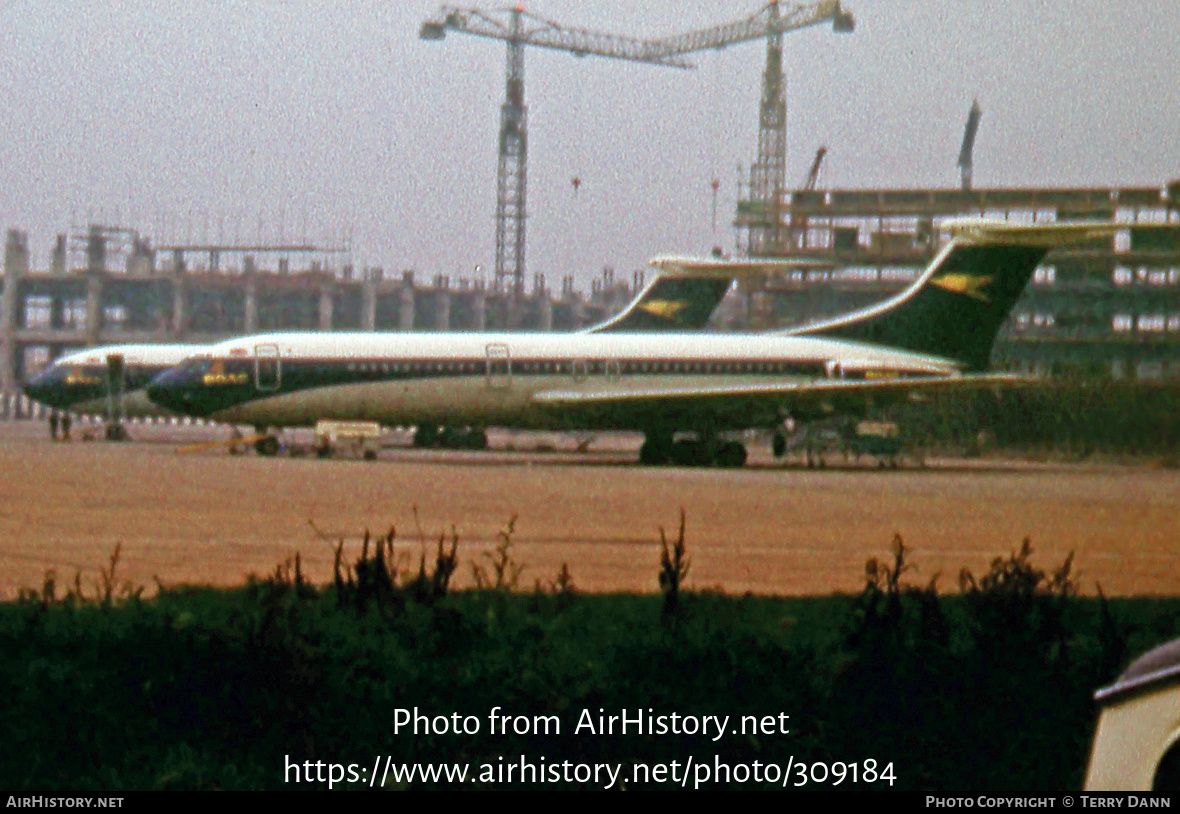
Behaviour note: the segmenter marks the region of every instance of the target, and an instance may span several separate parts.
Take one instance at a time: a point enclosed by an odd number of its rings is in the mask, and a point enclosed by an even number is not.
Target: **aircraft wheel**
[[[731,468],[740,468],[746,463],[747,457],[747,450],[743,444],[736,442],[730,442],[723,445],[716,458],[716,464],[722,467]]]
[[[259,439],[255,443],[255,450],[257,454],[265,456],[272,456],[277,455],[279,448],[279,444],[278,440],[275,436],[269,435]]]
[[[439,429],[437,426],[424,424],[418,426],[413,437],[413,446],[421,448],[426,448],[433,447],[439,443]]]
[[[332,457],[332,449],[329,447],[320,447],[316,449],[316,454],[318,458],[324,459]]]
[[[128,435],[125,427],[121,424],[113,424],[106,427],[105,432],[105,439],[109,441],[124,441],[128,440]]]
[[[786,453],[787,443],[785,436],[780,432],[775,432],[773,436],[772,445],[772,451],[775,458],[781,458]]]
[[[688,466],[696,463],[696,457],[692,442],[684,440],[680,440],[672,444],[669,457],[672,464],[679,466]]]
[[[661,465],[669,462],[671,445],[661,439],[648,438],[644,442],[640,449],[639,458],[641,464],[648,465]]]
[[[449,426],[444,426],[439,432],[437,438],[437,445],[445,449],[463,449],[468,448],[468,433],[461,429]]]

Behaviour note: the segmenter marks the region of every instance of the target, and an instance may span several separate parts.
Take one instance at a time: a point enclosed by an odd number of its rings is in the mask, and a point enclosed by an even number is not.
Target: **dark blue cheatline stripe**
[[[336,386],[384,382],[404,382],[461,378],[484,378],[490,374],[499,378],[510,374],[516,380],[532,377],[569,377],[576,383],[588,380],[609,382],[634,377],[697,376],[788,377],[829,378],[827,360],[774,360],[758,359],[718,360],[650,359],[515,359],[510,362],[482,357],[468,358],[400,359],[378,358],[343,360],[331,358],[282,359],[276,388],[260,389],[256,386],[256,362],[254,358],[193,359],[163,377],[159,387],[148,389],[154,401],[175,410],[196,415],[207,415],[259,399]],[[869,378],[863,371],[842,376],[848,379]],[[928,375],[927,371],[914,371],[897,375]]]

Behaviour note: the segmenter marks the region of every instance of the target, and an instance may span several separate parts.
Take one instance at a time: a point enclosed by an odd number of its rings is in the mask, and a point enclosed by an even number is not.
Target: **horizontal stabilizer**
[[[798,258],[786,260],[759,259],[700,258],[676,256],[661,256],[652,259],[649,264],[656,267],[662,272],[672,274],[708,275],[732,278],[739,278],[745,276],[761,277],[767,274],[803,268],[834,268],[835,264],[830,260],[815,258]]]
[[[1126,225],[1107,222],[1066,222],[1028,225],[1020,225],[1007,222],[974,218],[955,218],[940,222],[940,229],[965,242],[976,244],[1001,244],[1052,248],[1109,236],[1121,229],[1126,229]]]

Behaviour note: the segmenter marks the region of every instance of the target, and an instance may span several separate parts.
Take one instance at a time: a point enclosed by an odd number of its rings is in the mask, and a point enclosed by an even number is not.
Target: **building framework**
[[[735,226],[751,232],[784,234],[786,238],[763,254],[776,257],[816,256],[832,261],[829,269],[787,272],[750,285],[741,322],[753,330],[799,324],[868,305],[904,288],[922,271],[939,247],[939,224],[950,217],[977,216],[1027,223],[1097,220],[1127,225],[1114,237],[1051,253],[1036,273],[1001,334],[992,361],[1001,366],[1042,371],[1109,372],[1117,375],[1180,376],[1180,181],[1157,187],[798,190],[785,195],[776,207],[749,200],[739,203]]]
[[[382,268],[353,269],[335,250],[314,246],[177,245],[151,250],[150,241],[136,236],[125,253],[111,252],[111,235],[134,231],[91,226],[84,267],[68,268],[65,255],[56,251],[49,272],[30,269],[27,234],[8,230],[0,289],[0,395],[14,396],[29,377],[60,356],[85,346],[150,342],[210,343],[242,334],[286,330],[358,331],[504,330],[512,326],[527,330],[568,330],[595,323],[623,307],[643,280],[641,271],[618,281],[609,269],[593,282],[588,296],[576,291],[571,276],[562,280],[560,292],[549,291],[543,275],[534,275],[532,291],[521,299],[482,280],[435,275],[429,282],[419,282],[411,270],[388,275]]]

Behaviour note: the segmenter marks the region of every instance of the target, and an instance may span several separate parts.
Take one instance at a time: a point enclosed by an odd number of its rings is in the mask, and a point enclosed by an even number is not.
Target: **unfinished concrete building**
[[[593,282],[589,296],[576,291],[571,277],[564,278],[559,292],[550,291],[543,276],[535,274],[531,292],[523,296],[486,286],[482,280],[438,275],[423,282],[411,270],[388,274],[380,267],[358,269],[338,261],[340,253],[312,245],[250,246],[192,244],[155,247],[133,230],[95,225],[72,242],[81,248],[70,253],[66,236],[57,238],[48,271],[31,269],[27,234],[8,230],[0,292],[0,393],[8,404],[27,378],[63,354],[85,346],[147,342],[209,343],[241,334],[283,330],[357,331],[568,330],[591,324],[622,308],[643,280],[641,272],[619,281],[609,269]]]
[[[786,272],[747,286],[742,319],[752,330],[792,325],[862,307],[899,291],[915,279],[937,250],[940,222],[952,217],[977,216],[1027,223],[1079,220],[1098,220],[1127,225],[1112,238],[1053,252],[1037,271],[1002,332],[992,362],[1004,367],[1044,371],[1107,372],[1117,376],[1180,377],[1180,181],[1157,187],[798,190],[769,205],[745,200],[739,204],[736,225],[744,232],[770,236],[765,255],[777,257],[818,257],[830,261],[830,268]]]

